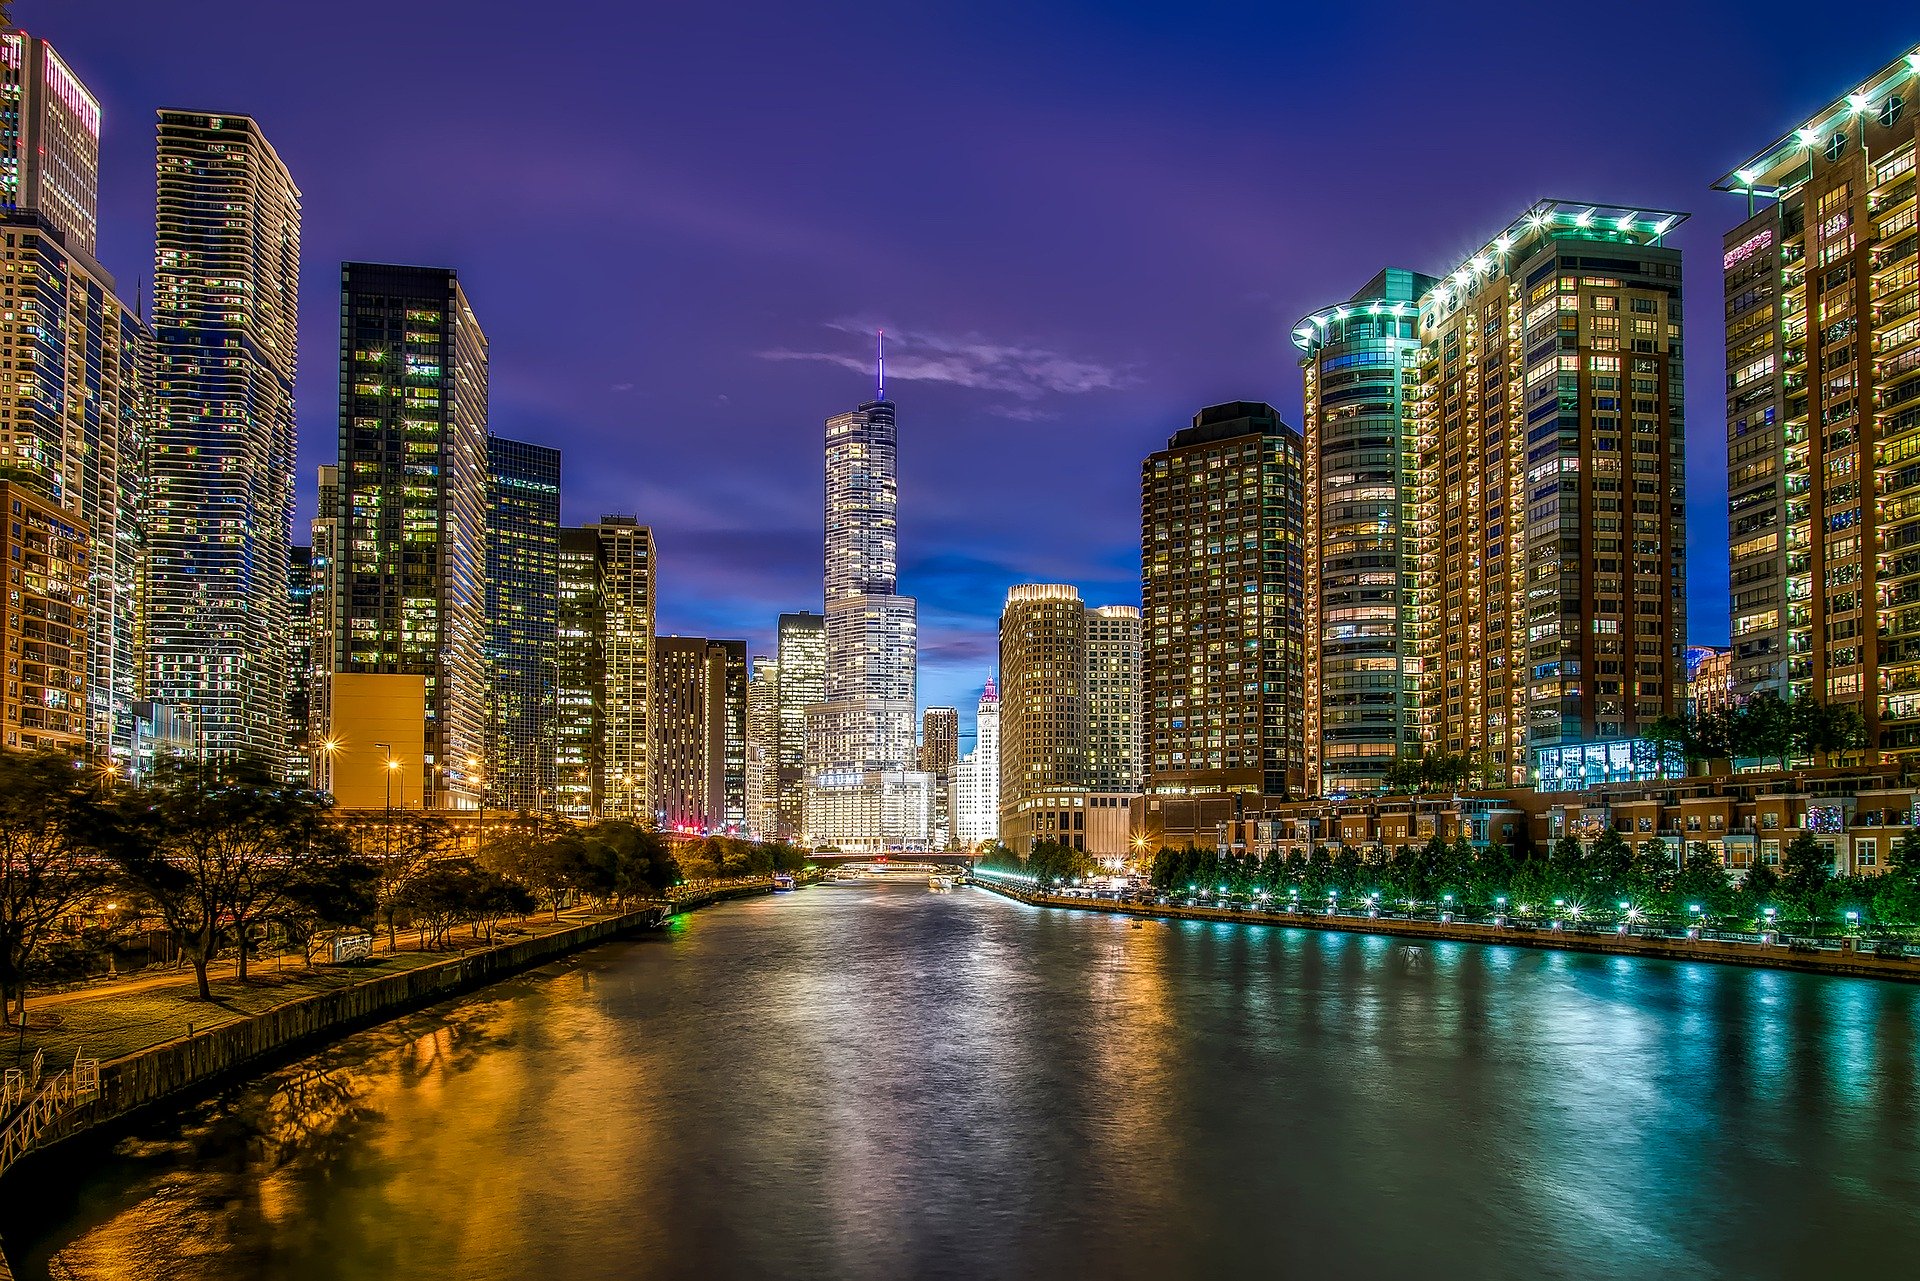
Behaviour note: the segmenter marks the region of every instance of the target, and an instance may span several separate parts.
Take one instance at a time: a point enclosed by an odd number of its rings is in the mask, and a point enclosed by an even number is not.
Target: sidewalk
[[[192,967],[152,972],[42,996],[27,993],[28,1026],[23,1036],[18,1026],[0,1029],[0,1066],[13,1066],[44,1050],[50,1062],[80,1054],[105,1061],[188,1034],[254,1015],[286,1001],[434,963],[487,944],[462,925],[449,934],[447,951],[419,951],[418,933],[400,932],[398,952],[388,952],[385,932],[378,933],[373,959],[353,965],[307,965],[299,955],[250,958],[248,981],[237,981],[233,960],[218,961],[209,971],[212,1001],[200,1001]],[[497,925],[494,943],[549,933],[618,915],[615,911],[574,909],[563,911],[557,924],[547,912]]]

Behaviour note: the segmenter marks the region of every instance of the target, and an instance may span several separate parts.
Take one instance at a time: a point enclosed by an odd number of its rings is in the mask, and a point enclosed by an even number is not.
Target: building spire
[[[884,400],[884,329],[878,329],[877,334],[877,391],[876,400]]]

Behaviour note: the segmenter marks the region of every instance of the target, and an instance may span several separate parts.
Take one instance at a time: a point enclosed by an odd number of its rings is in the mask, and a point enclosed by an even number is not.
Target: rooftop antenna
[[[878,329],[877,336],[877,400],[884,400],[884,329]]]

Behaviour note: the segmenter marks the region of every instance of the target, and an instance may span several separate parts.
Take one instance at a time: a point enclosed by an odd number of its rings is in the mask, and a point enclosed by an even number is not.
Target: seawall
[[[1022,893],[988,879],[974,878],[969,883],[1030,905],[1157,919],[1204,921],[1573,951],[1589,953],[1774,968],[1830,975],[1920,982],[1920,960],[1879,956],[1866,952],[1812,952],[1792,950],[1787,946],[1698,939],[1517,929],[1473,922],[1445,922],[1343,915],[1331,917],[1305,911],[1246,912],[1196,906],[1136,904]]]

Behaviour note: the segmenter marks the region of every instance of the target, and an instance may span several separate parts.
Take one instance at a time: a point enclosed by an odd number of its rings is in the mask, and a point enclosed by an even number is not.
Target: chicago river
[[[24,1181],[0,1226],[21,1276],[267,1278],[979,1277],[1300,1275],[1457,1277],[1906,1274],[1920,1250],[1920,989],[1865,980],[1230,924],[1144,922],[1029,907],[974,889],[941,894],[904,879],[844,883],[718,907],[379,1028],[67,1161],[75,1176]]]

